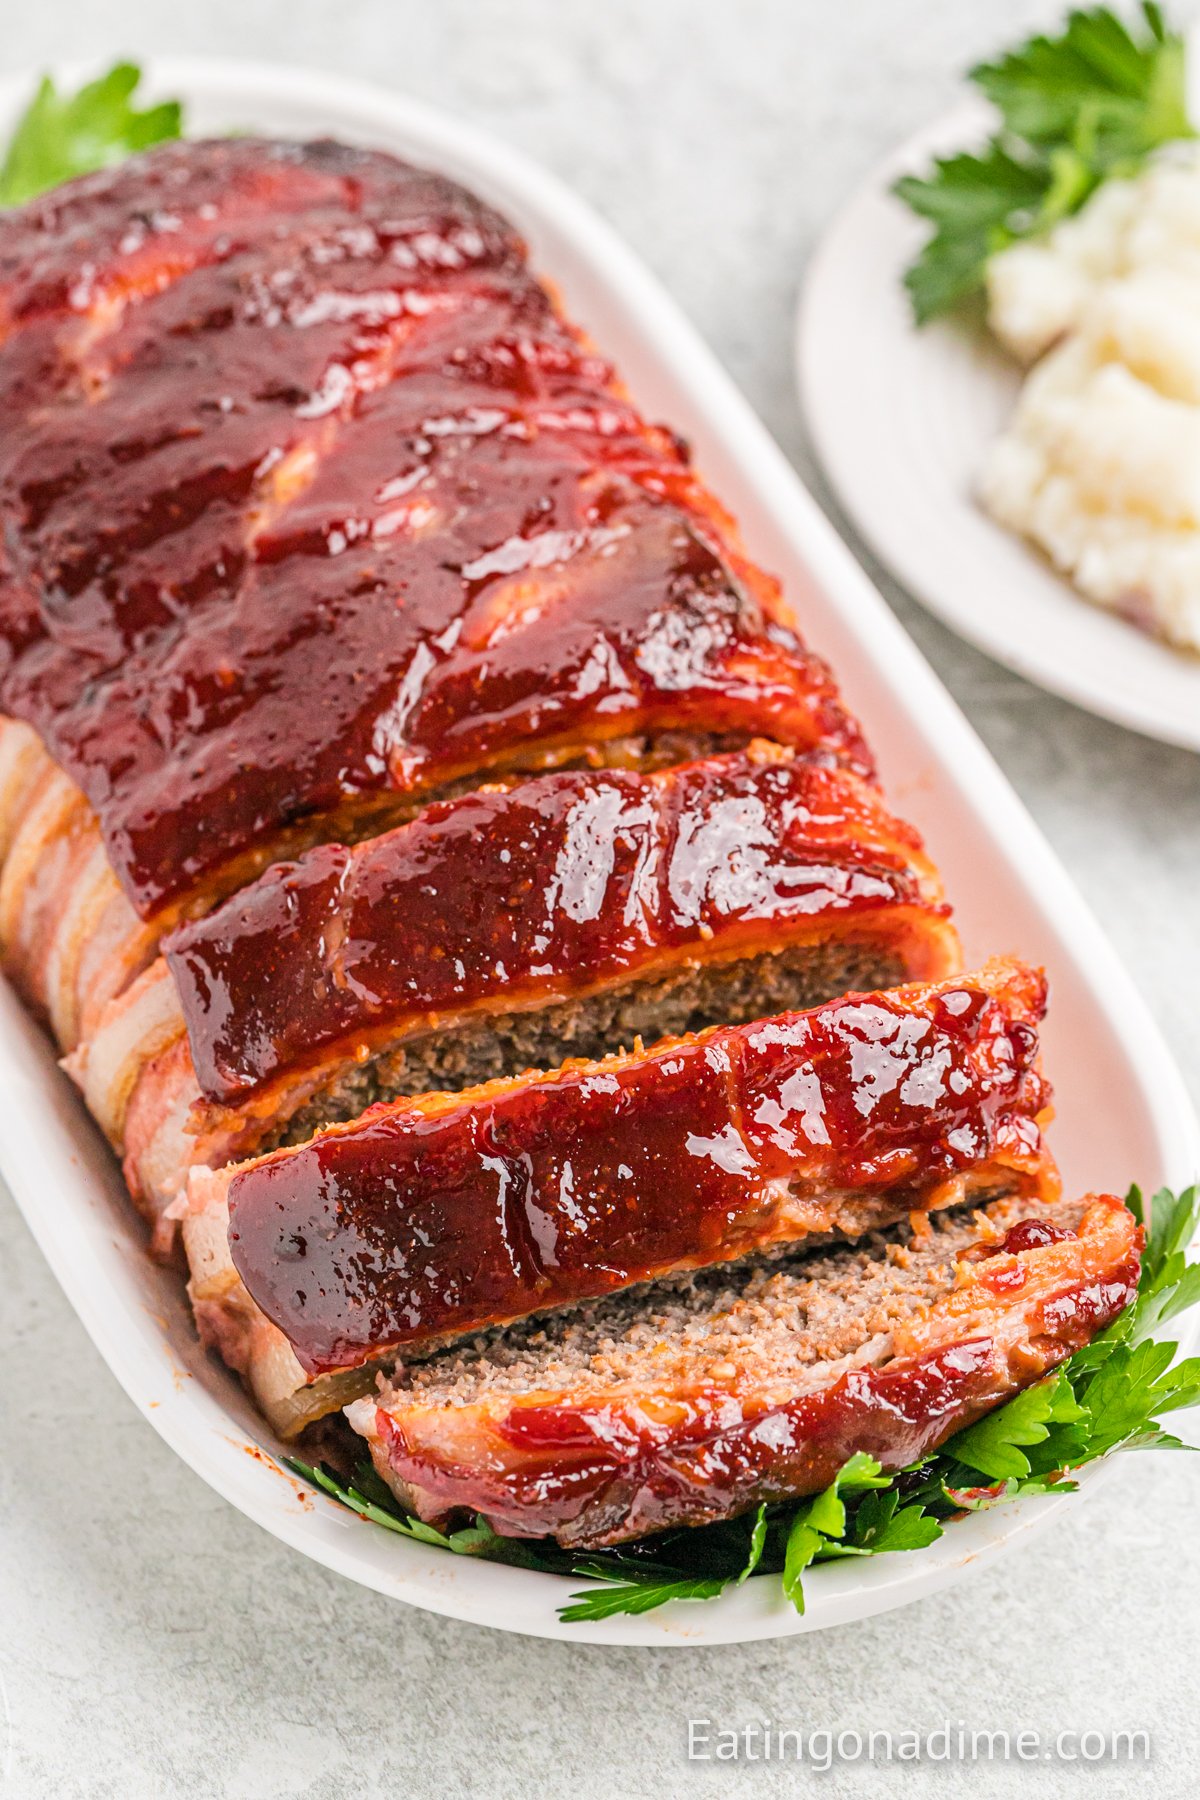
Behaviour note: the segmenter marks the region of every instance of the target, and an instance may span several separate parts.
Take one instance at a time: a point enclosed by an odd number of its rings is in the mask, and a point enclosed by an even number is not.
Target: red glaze
[[[1009,1230],[993,1254],[1013,1254],[1065,1240],[1075,1234],[1064,1228],[1043,1220],[1032,1219],[1022,1221]]]
[[[511,227],[461,188],[374,152],[240,142],[169,146],[0,220],[0,397],[7,421],[0,450],[0,708],[31,722],[98,812],[112,864],[143,916],[235,879],[241,860],[369,819],[480,770],[554,766],[617,740],[679,731],[773,737],[867,771],[869,759],[824,667],[799,643],[772,583],[742,560],[673,436],[645,425],[552,307]]]
[[[1036,1121],[1049,1096],[1034,1066],[1045,994],[1042,977],[1014,963],[995,963],[974,977],[846,999],[748,1026],[723,1027],[634,1054],[368,1109],[359,1120],[235,1169],[229,1184],[230,1255],[253,1300],[286,1337],[310,1375],[356,1365],[397,1346],[418,1344],[602,1293],[682,1267],[707,1265],[832,1228],[845,1216],[847,1197],[877,1204],[874,1214],[853,1213],[856,1230],[957,1195],[956,1177],[1035,1193],[1053,1182]]]
[[[933,978],[951,970],[956,942],[916,835],[885,812],[871,788],[846,773],[758,755],[734,755],[649,774],[621,771],[559,773],[433,805],[403,827],[351,849],[333,844],[278,866],[206,917],[177,931],[162,946],[180,993],[197,1079],[210,1101],[237,1102],[288,1070],[428,1027],[429,1017],[546,1004],[665,967],[847,936],[891,947],[910,977]]]
[[[1012,1255],[1027,1249],[1041,1247],[1069,1238],[1075,1234],[1062,1227],[1041,1219],[1026,1219],[1014,1226],[998,1242],[983,1242],[964,1254],[967,1260],[980,1261],[1004,1258],[1003,1266],[982,1272],[980,1279],[998,1293],[1020,1286],[1023,1278],[1020,1266],[1011,1260]]]
[[[482,1513],[502,1534],[555,1537],[577,1546],[610,1544],[670,1527],[697,1525],[736,1515],[757,1504],[820,1491],[852,1453],[863,1450],[894,1471],[930,1453],[961,1427],[1059,1363],[1117,1317],[1137,1294],[1141,1236],[1120,1200],[1104,1195],[1093,1202],[1064,1253],[1043,1244],[1026,1252],[1018,1291],[997,1297],[978,1283],[957,1289],[916,1328],[904,1353],[881,1366],[854,1369],[826,1386],[782,1401],[742,1389],[726,1377],[698,1382],[687,1392],[650,1385],[589,1392],[587,1372],[581,1371],[577,1391],[438,1408],[402,1392],[374,1409],[369,1434],[376,1465],[422,1518],[445,1521],[465,1510]]]

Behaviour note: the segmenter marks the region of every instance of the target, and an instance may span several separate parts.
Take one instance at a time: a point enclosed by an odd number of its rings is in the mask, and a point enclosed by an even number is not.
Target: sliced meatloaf
[[[1057,1364],[1116,1316],[1136,1293],[1142,1233],[1121,1200],[1102,1195],[1078,1202],[1011,1199],[874,1236],[860,1246],[702,1273],[602,1300],[569,1314],[492,1332],[426,1360],[407,1363],[347,1409],[351,1424],[366,1439],[376,1468],[408,1509],[438,1525],[477,1511],[501,1534],[555,1537],[576,1548],[612,1544],[672,1526],[703,1524],[824,1488],[850,1453],[865,1450],[891,1471],[904,1467]]]
[[[245,1372],[264,1407],[284,1426],[346,1391],[348,1375],[400,1347],[422,1350],[479,1327],[566,1305],[677,1270],[732,1260],[769,1246],[855,1235],[908,1214],[1006,1193],[1055,1193],[1057,1181],[1039,1131],[1049,1095],[1035,1065],[1044,983],[1021,964],[994,963],[975,976],[843,999],[812,1010],[686,1038],[454,1094],[435,1094],[372,1108],[359,1120],[224,1172],[193,1171],[183,1225],[199,1327]]]
[[[67,1064],[125,1162],[131,1190],[157,1225],[193,1161],[219,1165],[357,1114],[376,1100],[437,1089],[456,1090],[574,1056],[595,1058],[632,1043],[807,1006],[844,991],[940,977],[959,967],[958,945],[933,870],[914,833],[886,812],[874,791],[859,779],[760,742],[749,750],[645,775],[627,771],[556,773],[434,804],[405,826],[354,847],[320,846],[294,864],[275,865],[248,889],[166,939],[166,957],[110,1004]]]

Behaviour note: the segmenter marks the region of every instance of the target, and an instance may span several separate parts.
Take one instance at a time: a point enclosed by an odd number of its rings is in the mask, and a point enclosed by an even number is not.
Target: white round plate
[[[897,175],[926,168],[934,155],[980,143],[990,128],[988,107],[973,99],[912,138],[878,167],[828,228],[809,266],[799,312],[796,351],[801,398],[817,453],[844,508],[873,550],[914,595],[958,634],[1035,683],[1109,719],[1163,741],[1200,751],[1200,659],[1171,649],[1083,599],[1032,548],[991,521],[972,499],[973,483],[989,445],[1012,410],[1021,375],[977,321],[939,321],[916,329],[901,278],[923,241],[926,227],[889,193]]]

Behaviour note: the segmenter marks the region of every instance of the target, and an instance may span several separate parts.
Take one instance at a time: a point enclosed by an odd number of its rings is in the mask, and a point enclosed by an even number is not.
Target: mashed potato
[[[1200,155],[1158,162],[1136,180],[1109,183],[1082,211],[1039,244],[1019,245],[993,259],[989,275],[989,320],[998,336],[1022,360],[1040,359],[1026,380],[1014,417],[989,456],[980,481],[980,499],[998,521],[1036,543],[1086,596],[1183,648],[1200,653]]]

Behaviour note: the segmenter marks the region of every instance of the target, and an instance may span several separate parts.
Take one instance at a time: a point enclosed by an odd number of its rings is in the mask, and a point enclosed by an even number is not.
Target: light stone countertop
[[[1131,1457],[1069,1522],[951,1591],[901,1613],[792,1642],[678,1653],[570,1647],[497,1635],[409,1610],[341,1581],[276,1543],[201,1484],[147,1428],[101,1364],[5,1197],[0,1310],[0,1666],[12,1724],[7,1788],[0,1708],[0,1793],[24,1800],[144,1796],[557,1797],[597,1800],[710,1792],[1066,1796],[1081,1791],[1189,1796],[1200,1786],[1196,1678],[1200,1606],[1200,1477],[1190,1458]],[[5,9],[0,70],[32,68],[55,58],[198,52],[289,61],[373,78],[481,123],[545,161],[603,211],[666,281],[811,481],[789,370],[796,284],[816,230],[878,154],[953,98],[957,70],[1059,9],[1022,0],[606,0],[205,0],[188,8],[138,0],[43,0],[42,7]],[[1118,945],[1200,1099],[1200,760],[1134,737],[1046,696],[958,643],[873,570],[891,601],[1000,761]],[[1149,1770],[1067,1764],[837,1768],[824,1775],[778,1766],[686,1762],[687,1718],[860,1729],[1146,1727],[1154,1747]]]

